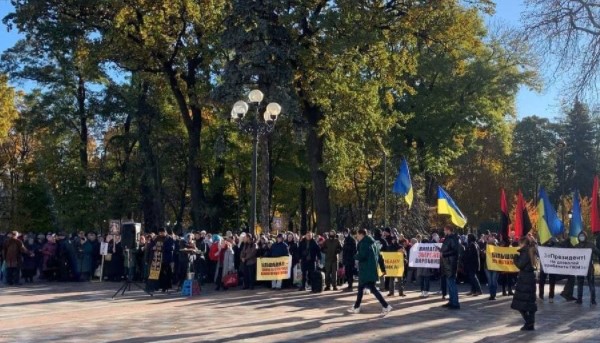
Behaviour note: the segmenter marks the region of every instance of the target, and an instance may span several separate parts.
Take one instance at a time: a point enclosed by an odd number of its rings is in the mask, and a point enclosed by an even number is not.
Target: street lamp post
[[[384,150],[384,221],[383,219],[384,224],[384,228],[387,228],[388,225],[387,221],[388,215],[388,202],[387,204],[388,198],[388,189],[387,168],[387,154]]]
[[[372,211],[369,210],[368,214],[367,215],[369,227],[369,230],[372,230],[372,221],[373,215]]]
[[[560,164],[561,192],[560,196],[561,214],[562,220],[564,224],[565,221],[565,209],[564,202],[565,190],[566,174],[565,157],[565,153],[567,144],[563,139],[559,139],[556,146],[560,153]]]
[[[267,134],[273,131],[277,119],[281,112],[281,107],[278,103],[272,102],[265,106],[262,118],[260,117],[261,107],[264,98],[264,94],[259,90],[252,90],[248,96],[249,103],[242,100],[236,102],[233,106],[231,113],[231,119],[238,124],[241,131],[248,133],[252,135],[253,150],[252,155],[251,177],[252,187],[251,194],[250,232],[256,236],[256,218],[257,196],[257,177],[258,143],[259,136]],[[244,120],[251,104],[255,106],[255,111],[253,116],[249,116],[249,120]]]

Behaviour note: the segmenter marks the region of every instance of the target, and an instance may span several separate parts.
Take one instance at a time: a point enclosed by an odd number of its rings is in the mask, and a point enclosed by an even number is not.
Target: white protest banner
[[[440,269],[440,249],[442,245],[441,243],[416,243],[410,250],[409,267],[419,268],[423,268]]]
[[[105,242],[102,242],[100,245],[100,255],[104,255],[103,256],[108,254],[108,250],[109,244]]]
[[[540,263],[543,269],[546,274],[568,275],[581,276],[587,276],[592,251],[590,249],[558,248],[542,247],[538,247],[538,251],[540,259]]]

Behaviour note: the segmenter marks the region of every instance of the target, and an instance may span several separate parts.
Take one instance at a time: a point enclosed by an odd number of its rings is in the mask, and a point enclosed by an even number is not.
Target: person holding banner
[[[498,287],[498,282],[499,272],[495,270],[491,270],[487,263],[487,254],[484,254],[485,258],[483,264],[486,275],[487,281],[488,279],[489,300],[492,301],[496,300],[497,291]],[[493,235],[487,235],[487,242],[484,248],[487,252],[487,246],[498,246],[498,243],[496,239]]]
[[[594,274],[594,255],[596,258],[600,257],[600,250],[595,246],[593,242],[587,240],[587,234],[583,231],[579,233],[578,238],[579,244],[575,247],[578,249],[592,249],[592,256],[590,260],[587,277],[589,290],[590,291],[591,305],[596,305],[595,283]],[[582,304],[583,290],[585,276],[577,276],[577,287],[578,287],[576,304]]]
[[[533,331],[535,322],[535,314],[537,310],[536,297],[535,261],[536,261],[535,253],[530,240],[526,237],[522,237],[519,241],[519,255],[514,257],[514,264],[519,270],[517,281],[515,288],[515,293],[511,304],[511,308],[520,312],[526,324],[520,330],[522,331]]]
[[[320,252],[320,248],[316,241],[314,240],[312,232],[307,232],[305,236],[300,243],[298,249],[300,256],[300,260],[302,275],[302,284],[299,291],[305,291],[307,282],[309,277],[312,277],[312,274],[316,271],[317,263],[320,259],[321,255]]]
[[[385,300],[375,285],[378,279],[378,273],[377,269],[380,252],[376,246],[375,241],[372,237],[368,236],[365,229],[359,229],[357,237],[358,241],[357,253],[355,257],[359,264],[359,283],[356,302],[348,311],[349,313],[354,314],[360,313],[360,307],[365,288],[370,290],[370,291],[377,299],[383,307],[381,314],[381,317],[385,317],[393,309]]]
[[[288,245],[284,242],[284,238],[281,233],[276,237],[277,241],[271,247],[270,254],[269,256],[274,258],[279,257],[289,256],[289,250]],[[273,290],[280,290],[282,287],[282,279],[278,280],[273,280],[271,286]]]
[[[549,282],[549,302],[552,303],[554,302],[555,288],[556,283],[557,275],[553,274],[547,274],[544,270],[542,266],[540,265],[539,281],[538,296],[541,301],[544,301],[545,285],[547,278]],[[554,247],[558,241],[554,236],[549,240],[542,246],[549,247]]]
[[[389,292],[388,296],[394,296],[395,292],[396,284],[398,285],[399,295],[401,297],[405,297],[404,290],[404,279],[403,281],[404,270],[408,261],[406,257],[406,252],[403,245],[398,242],[398,238],[394,235],[395,236],[391,236],[391,240],[386,250],[388,252],[393,252],[400,253],[404,256],[402,264],[404,268],[402,271],[402,276],[396,277],[390,276],[388,277],[389,281]]]

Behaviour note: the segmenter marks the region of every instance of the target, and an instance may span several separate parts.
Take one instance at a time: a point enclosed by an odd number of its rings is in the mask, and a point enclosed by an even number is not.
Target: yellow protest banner
[[[291,256],[283,256],[285,257],[267,258],[257,258],[257,275],[256,280],[261,281],[268,281],[289,279],[291,276]]]
[[[404,271],[404,254],[401,252],[381,252],[382,257],[383,257],[386,270],[386,277],[403,277]]]
[[[494,271],[507,272],[519,272],[518,268],[514,264],[513,257],[519,255],[518,251],[518,247],[499,247],[491,245],[487,245],[486,254],[486,262],[488,270]]]

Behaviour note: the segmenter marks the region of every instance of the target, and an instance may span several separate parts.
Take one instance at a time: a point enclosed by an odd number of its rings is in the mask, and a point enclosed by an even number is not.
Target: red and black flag
[[[505,191],[504,189],[501,189],[501,200],[500,198],[501,206],[501,227],[500,232],[502,240],[507,240],[509,232],[509,228],[510,222],[508,208]]]
[[[527,235],[532,227],[531,221],[529,215],[526,202],[525,201],[522,193],[519,189],[515,214],[515,222],[514,224],[515,238],[519,238]]]
[[[592,200],[591,217],[591,230],[593,234],[600,233],[600,219],[599,198],[599,181],[598,176],[595,176],[594,181],[592,196]]]

